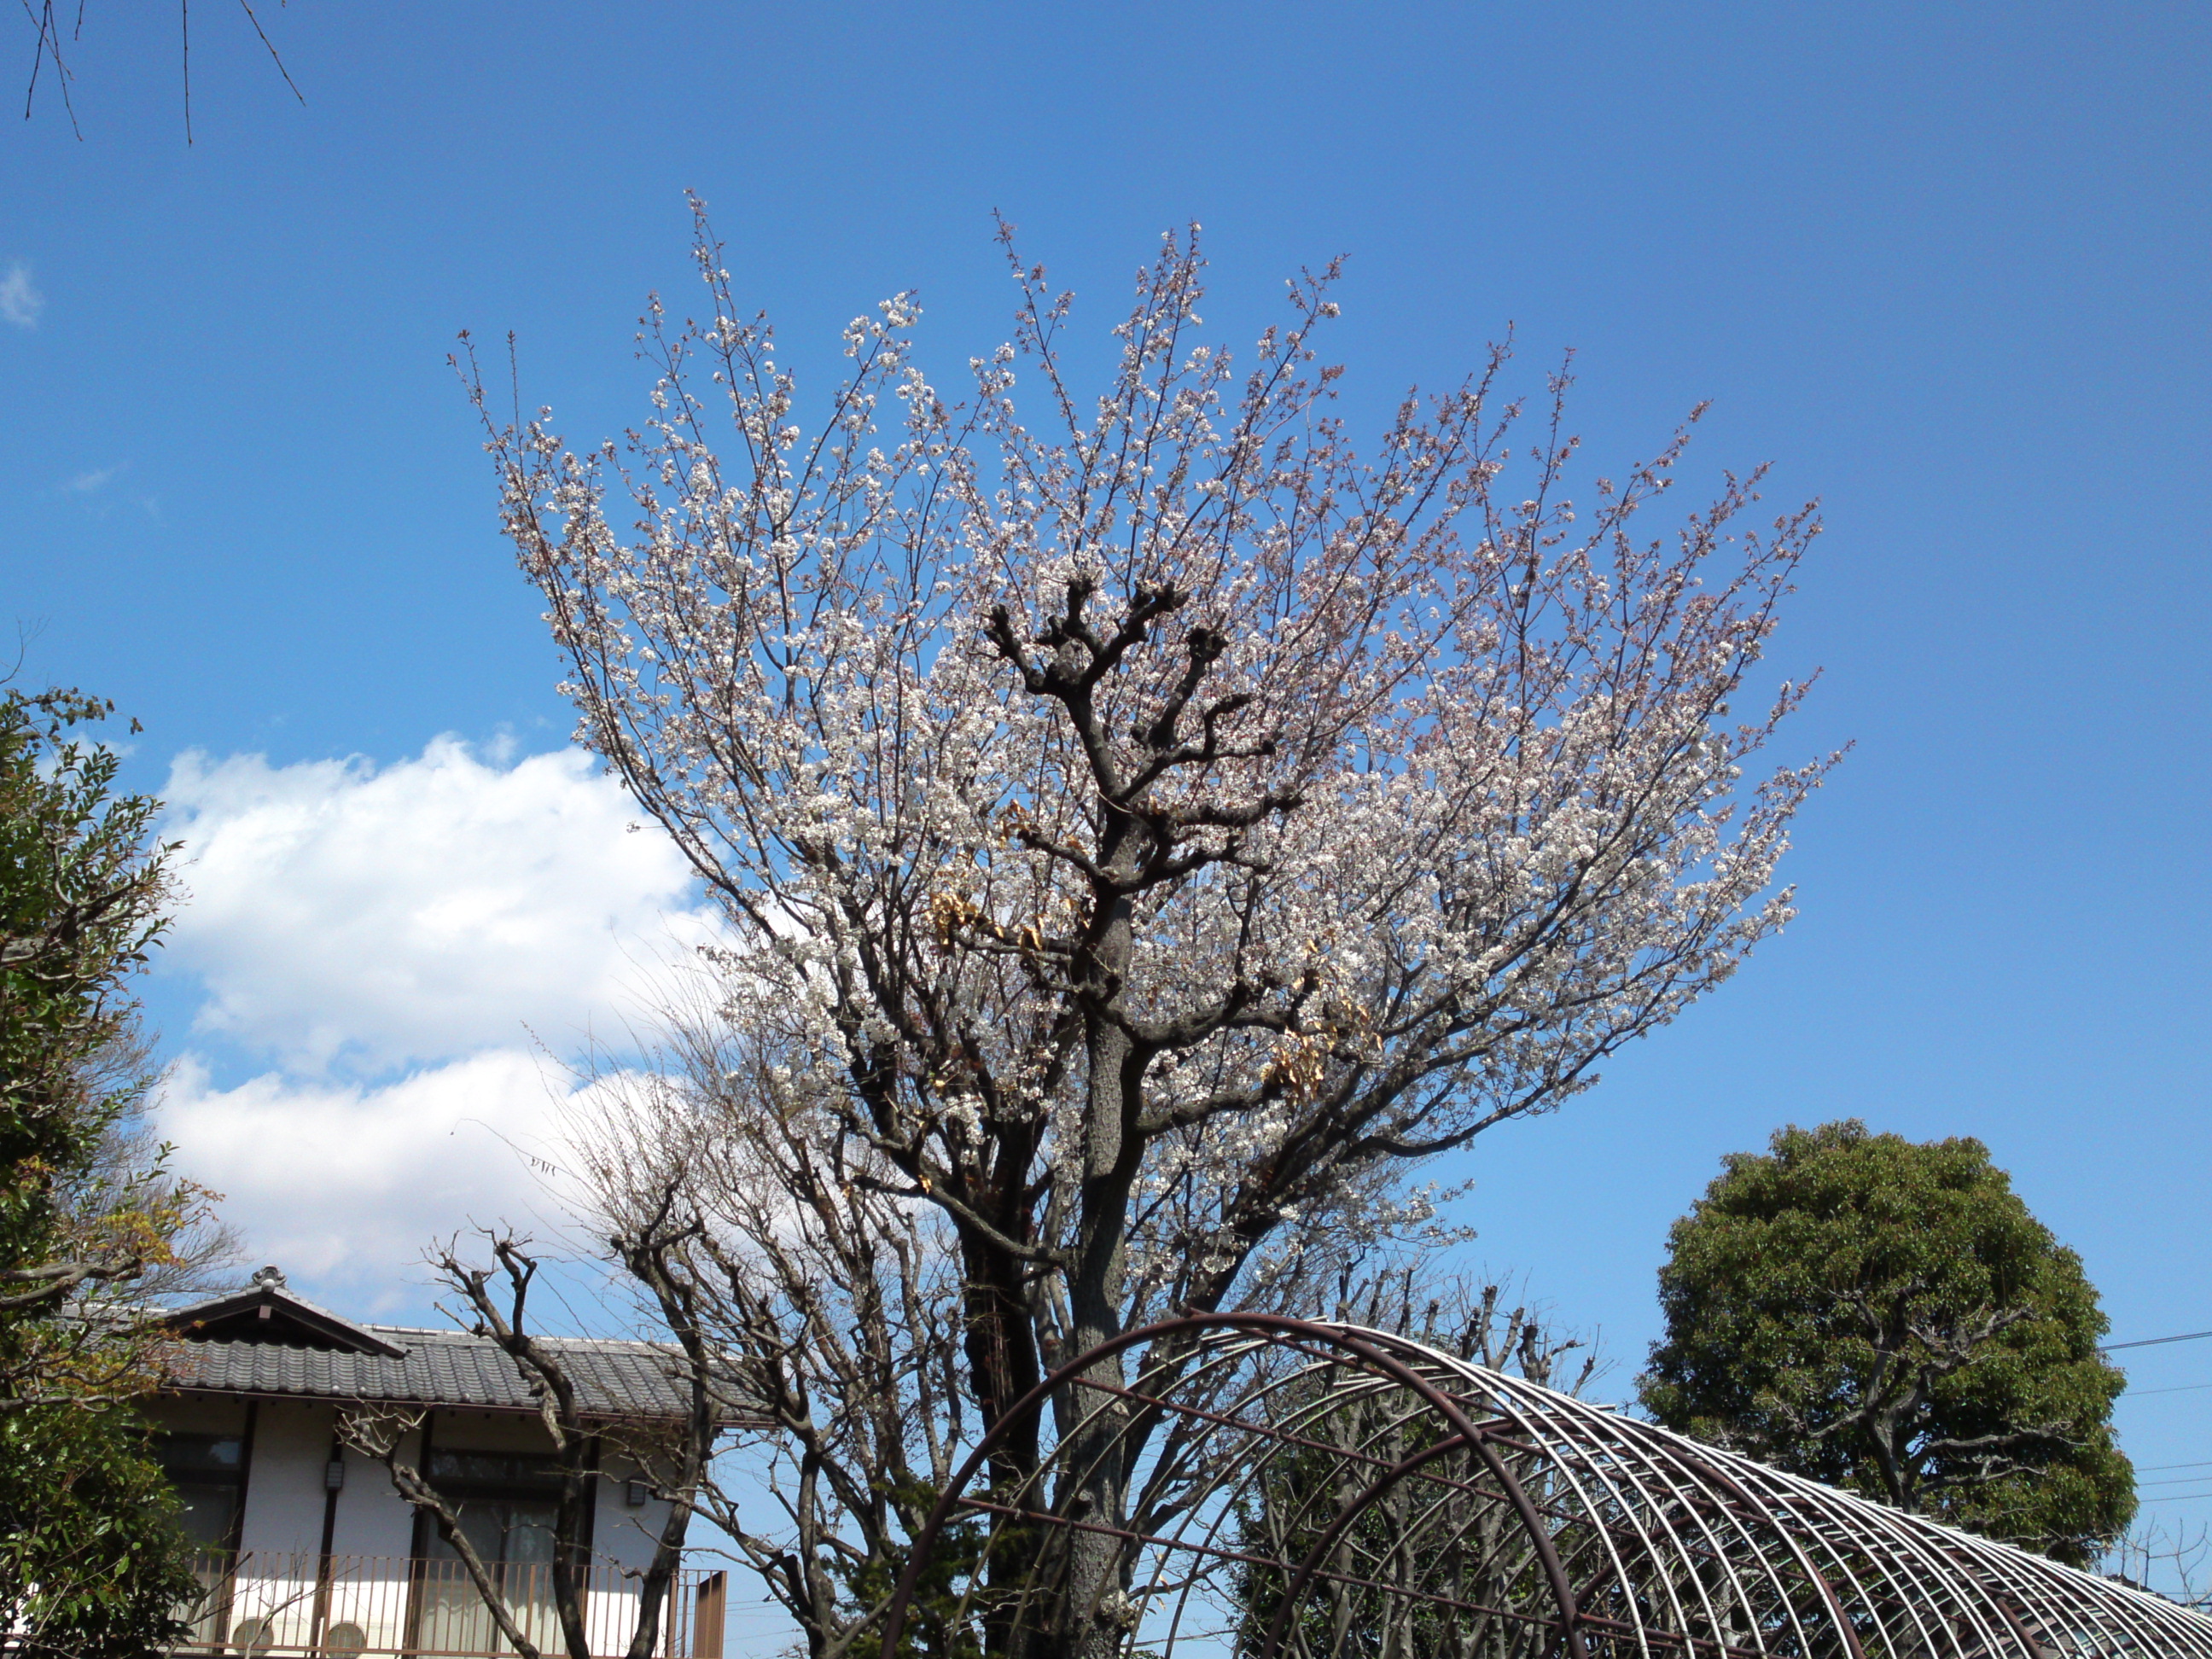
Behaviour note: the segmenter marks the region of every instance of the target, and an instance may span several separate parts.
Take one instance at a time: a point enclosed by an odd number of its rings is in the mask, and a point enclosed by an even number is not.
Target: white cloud
[[[0,277],[0,319],[25,330],[34,328],[46,302],[44,295],[33,285],[29,267],[20,262],[11,264]]]
[[[509,760],[445,737],[413,758],[379,769],[361,759],[272,766],[263,757],[183,755],[172,766],[163,836],[184,841],[185,899],[158,972],[197,979],[204,994],[193,1026],[203,1052],[184,1055],[162,1089],[155,1115],[185,1172],[226,1194],[222,1208],[256,1261],[276,1261],[313,1293],[358,1313],[424,1312],[421,1252],[426,1243],[477,1222],[556,1226],[567,1202],[558,1122],[574,1084],[531,1042],[573,1054],[589,1030],[616,1037],[676,951],[717,933],[681,858],[655,829],[633,834],[627,797],[577,751]],[[274,1060],[264,1074],[237,1082],[241,1054]]]
[[[296,1080],[270,1073],[228,1090],[213,1088],[205,1066],[187,1056],[165,1083],[157,1109],[162,1135],[178,1143],[181,1169],[225,1194],[222,1213],[243,1232],[253,1261],[273,1261],[353,1312],[370,1315],[412,1300],[425,1244],[472,1224],[508,1220],[527,1228],[533,1215],[556,1216],[565,1195],[554,1124],[568,1081],[532,1054],[510,1048],[419,1072],[381,1088]]]
[[[64,487],[71,493],[91,494],[98,491],[124,471],[124,464],[119,463],[107,467],[87,471],[72,477]]]
[[[185,841],[188,896],[167,951],[163,970],[197,974],[209,991],[195,1028],[281,1057],[293,1073],[438,1062],[528,1042],[525,1026],[557,1050],[574,1050],[587,1030],[618,1032],[635,986],[669,948],[710,938],[714,923],[698,906],[687,866],[656,829],[632,834],[627,798],[580,752],[535,756],[508,767],[487,762],[458,739],[440,738],[418,757],[378,769],[358,759],[270,766],[262,757],[180,756],[169,778],[167,834]]]

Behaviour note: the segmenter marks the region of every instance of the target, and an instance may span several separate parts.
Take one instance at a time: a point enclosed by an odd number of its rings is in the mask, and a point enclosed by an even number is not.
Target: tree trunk
[[[1090,970],[1101,1006],[1086,1015],[1086,1105],[1076,1258],[1070,1275],[1071,1346],[1074,1354],[1088,1352],[1121,1334],[1128,1200],[1143,1150],[1135,1133],[1143,1072],[1127,1033],[1103,1012],[1119,999],[1133,948],[1133,922],[1129,899],[1101,885]],[[1127,1410],[1118,1393],[1073,1388],[1061,1514],[1089,1526],[1118,1528],[1125,1524],[1127,1448],[1121,1443]],[[1127,1627],[1114,1615],[1124,1607],[1120,1580],[1126,1549],[1122,1540],[1107,1533],[1071,1528],[1056,1620],[1058,1659],[1105,1659],[1120,1646]],[[1126,818],[1109,822],[1101,845],[1100,867],[1112,873],[1131,860],[1138,832]],[[1085,1370],[1084,1378],[1117,1390],[1126,1379],[1118,1353]]]

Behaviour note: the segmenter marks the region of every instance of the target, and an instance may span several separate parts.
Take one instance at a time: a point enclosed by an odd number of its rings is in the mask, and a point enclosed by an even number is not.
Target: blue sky
[[[617,1018],[631,941],[695,903],[670,867],[621,848],[618,809],[573,761],[536,609],[497,538],[490,478],[446,356],[458,329],[519,336],[524,393],[586,440],[637,418],[644,380],[629,340],[647,290],[685,288],[686,187],[708,199],[742,292],[773,313],[797,367],[827,371],[836,327],[893,289],[921,293],[923,356],[945,374],[1006,336],[1012,297],[988,237],[994,207],[1104,319],[1162,228],[1202,221],[1216,268],[1208,322],[1234,343],[1297,268],[1344,252],[1348,415],[1367,426],[1407,382],[1451,379],[1511,324],[1529,384],[1564,347],[1579,351],[1576,424],[1607,465],[1652,450],[1689,404],[1714,399],[1695,468],[1773,463],[1777,498],[1823,497],[1830,525],[1776,650],[1777,672],[1826,671],[1793,744],[1857,748],[1805,817],[1792,863],[1803,916],[1728,986],[1557,1116],[1498,1131],[1465,1160],[1479,1260],[1526,1275],[1568,1323],[1602,1328],[1623,1389],[1655,1325],[1651,1282],[1667,1227],[1733,1151],[1784,1123],[1853,1115],[1914,1136],[1978,1134],[2102,1287],[2118,1339],[2212,1328],[2208,1048],[2206,375],[2209,13],[2179,5],[804,7],[333,4],[261,9],[307,104],[295,104],[239,15],[195,9],[192,146],[184,144],[173,15],[93,0],[73,59],[80,141],[50,92],[0,140],[0,619],[32,628],[26,674],[96,687],[143,721],[133,776],[177,795],[209,856],[154,1006],[198,1095],[207,1179],[234,1188],[269,1249],[304,1237],[271,1127],[335,1112],[324,1157],[380,1113],[444,1198],[526,1194],[495,1168],[541,1109],[514,1057]],[[2210,1342],[2139,1351],[2120,1421],[2140,1463],[2212,1461],[2209,1386]],[[343,1300],[395,1283],[410,1250],[330,1234],[307,1282]]]

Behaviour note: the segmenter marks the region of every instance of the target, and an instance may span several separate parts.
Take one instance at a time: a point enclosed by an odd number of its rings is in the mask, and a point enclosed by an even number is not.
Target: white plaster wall
[[[329,1459],[333,1411],[328,1404],[264,1401],[258,1404],[251,1449],[240,1541],[241,1549],[259,1555],[280,1556],[319,1551],[325,1504],[324,1469]]]
[[[277,1555],[319,1552],[335,1410],[331,1403],[262,1401],[258,1407],[240,1544],[247,1551]],[[380,1463],[349,1451],[341,1455],[346,1474],[333,1518],[332,1552],[338,1556],[405,1557],[414,1549],[415,1519]],[[627,1482],[639,1472],[634,1463],[611,1448],[603,1454],[593,1519],[592,1551],[598,1560],[638,1571],[648,1565],[668,1505],[656,1498],[635,1509],[627,1503]],[[433,1423],[433,1443],[443,1449],[546,1451],[549,1440],[537,1419],[512,1413],[441,1410]],[[245,1402],[217,1400],[157,1400],[148,1403],[148,1415],[162,1429],[236,1432],[245,1425]],[[404,1457],[420,1467],[422,1435],[417,1430],[402,1443]]]
[[[625,1572],[640,1573],[650,1564],[660,1528],[667,1517],[668,1504],[652,1497],[635,1509],[627,1504],[627,1481],[639,1472],[635,1463],[611,1447],[602,1448],[593,1521],[592,1555],[603,1589],[594,1599],[591,1629],[595,1648],[614,1652],[625,1650],[634,1631],[637,1613],[636,1580],[621,1576]],[[692,1589],[687,1584],[671,1588],[680,1624],[689,1625]]]
[[[332,1552],[337,1556],[406,1557],[412,1552],[414,1526],[412,1510],[393,1489],[389,1474],[380,1463],[349,1451],[344,1454],[345,1477],[333,1519]],[[417,1431],[402,1441],[403,1460],[419,1466],[420,1436]]]
[[[622,1568],[642,1571],[650,1563],[660,1528],[665,1523],[668,1504],[651,1497],[642,1507],[632,1508],[627,1504],[626,1482],[638,1472],[633,1463],[611,1449],[603,1454],[592,1536],[594,1558]]]
[[[242,1548],[258,1556],[258,1577],[237,1616],[270,1614],[288,1628],[311,1610],[314,1560],[319,1549],[335,1409],[333,1403],[263,1401],[258,1406],[242,1528]],[[655,1498],[634,1509],[627,1502],[627,1483],[638,1471],[634,1463],[610,1447],[602,1452],[592,1526],[592,1554],[599,1567],[614,1571],[595,1595],[590,1613],[595,1639],[615,1651],[626,1645],[635,1613],[635,1592],[618,1574],[641,1571],[649,1563],[668,1505]],[[345,1452],[345,1476],[333,1516],[332,1552],[337,1558],[406,1558],[414,1549],[415,1519],[380,1463]],[[433,1445],[449,1449],[545,1451],[550,1448],[543,1427],[533,1417],[476,1411],[440,1411],[432,1425]],[[398,1632],[405,1600],[374,1574],[344,1569],[331,1616]],[[149,1402],[149,1415],[162,1428],[224,1432],[243,1428],[246,1409],[241,1401],[168,1400]],[[404,1457],[421,1467],[422,1435],[416,1430],[402,1443]],[[286,1562],[295,1561],[302,1571],[287,1574]]]
[[[649,1564],[659,1527],[665,1522],[668,1505],[656,1498],[635,1510],[626,1504],[627,1480],[637,1472],[635,1465],[611,1448],[603,1450],[592,1517],[592,1554],[595,1571],[586,1617],[595,1651],[619,1652],[627,1648],[637,1617],[635,1581],[623,1578],[622,1571],[641,1571]],[[453,1410],[439,1413],[432,1426],[434,1448],[452,1450],[549,1452],[551,1440],[535,1417]]]
[[[346,1476],[334,1523],[332,1552],[337,1555],[405,1556],[412,1553],[416,1534],[413,1512],[393,1490],[388,1472],[378,1462],[349,1452],[345,1457]],[[433,1449],[544,1452],[550,1449],[548,1437],[536,1419],[518,1414],[465,1410],[440,1410],[434,1413],[429,1429]],[[410,1433],[402,1444],[403,1459],[421,1468],[422,1437],[420,1430]]]

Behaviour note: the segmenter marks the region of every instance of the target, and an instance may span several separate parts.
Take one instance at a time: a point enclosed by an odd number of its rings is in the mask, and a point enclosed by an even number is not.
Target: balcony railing
[[[195,1562],[204,1591],[195,1605],[183,1612],[192,1630],[180,1651],[203,1655],[330,1656],[330,1659],[404,1656],[408,1659],[490,1659],[512,1654],[461,1562],[447,1559],[205,1552]],[[659,1651],[671,1659],[720,1659],[726,1581],[722,1573],[678,1572],[668,1593]],[[593,1655],[626,1654],[639,1613],[639,1580],[617,1568],[595,1564],[586,1573],[583,1614]],[[495,1570],[517,1624],[547,1654],[565,1653],[552,1594],[549,1565],[510,1564]]]

